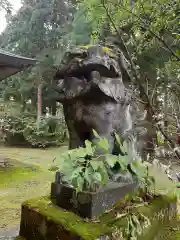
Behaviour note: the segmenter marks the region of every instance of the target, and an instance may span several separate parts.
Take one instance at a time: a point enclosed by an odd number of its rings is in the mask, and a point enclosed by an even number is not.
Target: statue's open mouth
[[[115,78],[119,76],[119,73],[116,72],[115,68],[111,65],[99,63],[95,62],[88,61],[84,62],[83,61],[81,69],[78,70],[81,71],[82,75],[84,75],[83,73],[89,74],[93,71],[95,71],[99,72],[102,77]]]
[[[78,78],[79,77],[83,77],[88,79],[88,76],[92,73],[90,72],[95,71],[99,72],[102,77],[113,78],[118,78],[120,73],[119,72],[117,68],[116,70],[116,66],[115,66],[109,62],[98,58],[92,58],[94,59],[89,59],[81,61],[78,66],[77,66],[72,69],[65,71],[63,70],[65,69],[60,69],[56,74],[54,78],[55,79],[61,79],[65,77],[66,76],[73,76]]]

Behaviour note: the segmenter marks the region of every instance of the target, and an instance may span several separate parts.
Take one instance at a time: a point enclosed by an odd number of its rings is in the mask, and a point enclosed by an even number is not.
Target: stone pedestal
[[[49,196],[37,199],[29,200],[22,205],[22,210],[20,230],[20,236],[24,237],[27,240],[55,240],[59,239],[66,240],[106,240],[108,235],[115,231],[115,229],[123,229],[127,227],[127,217],[117,217],[114,211],[101,215],[97,221],[88,220],[86,221],[72,212],[67,211],[51,203]],[[169,240],[172,238],[167,238],[166,227],[164,226],[176,227],[176,201],[175,197],[161,196],[152,201],[151,204],[137,207],[134,212],[142,213],[144,215],[151,221],[151,225],[143,230],[142,234],[138,236],[138,240],[153,240],[155,237],[164,235],[163,240]]]
[[[126,195],[134,192],[137,187],[137,183],[133,182],[129,183],[128,182],[124,183],[120,183],[110,182],[102,187],[96,192],[82,192],[76,193],[76,190],[73,188],[63,184],[60,181],[60,176],[59,178],[60,173],[57,172],[55,180],[51,185],[51,200],[57,205],[62,208],[73,212],[77,214],[83,218],[87,218],[91,219],[98,216],[104,212],[111,210],[116,203]]]

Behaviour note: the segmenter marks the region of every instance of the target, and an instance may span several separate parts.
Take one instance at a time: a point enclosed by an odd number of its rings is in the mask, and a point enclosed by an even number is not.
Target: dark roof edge
[[[0,48],[0,54],[3,55],[7,56],[14,57],[21,59],[32,61],[36,62],[39,60],[36,59],[24,57],[20,55],[12,53],[11,53]]]

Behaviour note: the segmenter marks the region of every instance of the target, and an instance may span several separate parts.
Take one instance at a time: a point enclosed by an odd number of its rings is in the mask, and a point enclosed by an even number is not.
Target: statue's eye
[[[115,72],[114,68],[111,64],[110,67],[110,71]]]
[[[84,58],[88,57],[88,52],[83,52],[82,57]]]
[[[63,85],[64,81],[65,80],[61,79],[59,80],[58,81],[58,85],[59,87]]]
[[[91,74],[91,80],[93,78],[94,79],[98,79],[98,81],[101,77],[100,73],[97,71],[92,71]]]

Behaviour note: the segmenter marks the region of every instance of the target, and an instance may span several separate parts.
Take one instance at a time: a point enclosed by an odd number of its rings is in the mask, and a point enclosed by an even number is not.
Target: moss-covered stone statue
[[[95,129],[101,137],[106,137],[109,141],[111,147],[110,149],[110,153],[117,153],[116,145],[113,134],[114,131],[118,131],[121,137],[128,138],[132,130],[133,120],[131,114],[131,106],[132,98],[130,92],[127,87],[130,83],[130,79],[128,71],[128,64],[123,54],[121,53],[117,56],[112,49],[96,45],[85,48],[80,48],[66,54],[65,64],[57,71],[55,78],[58,82],[57,90],[59,94],[59,101],[63,103],[65,119],[69,130],[69,149],[71,149],[83,146],[86,139],[95,142],[96,140],[91,129]]]

